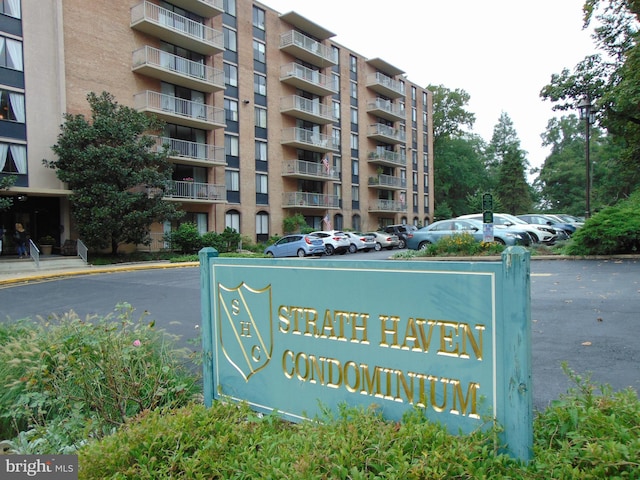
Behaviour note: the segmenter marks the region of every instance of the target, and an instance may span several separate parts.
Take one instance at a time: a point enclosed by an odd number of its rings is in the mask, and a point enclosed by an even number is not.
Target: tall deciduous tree
[[[615,163],[611,158],[607,159],[617,176],[617,189],[613,191],[594,183],[594,187],[602,192],[609,192],[612,196],[604,203],[612,203],[619,197],[627,196],[640,186],[640,49],[638,42],[640,21],[640,0],[586,0],[583,8],[585,27],[596,22],[594,37],[597,46],[604,55],[594,55],[587,57],[577,65],[572,72],[565,68],[561,74],[553,74],[550,84],[541,89],[540,97],[554,102],[554,110],[576,109],[580,101],[587,97],[596,106],[599,122],[608,132],[611,137],[609,146],[616,146]]]
[[[471,129],[475,121],[475,115],[466,110],[470,95],[462,89],[451,90],[441,85],[431,85],[427,88],[433,93],[434,168],[434,191],[435,208],[434,215],[436,219],[447,218],[470,212],[468,198],[476,196],[485,187],[486,181],[482,153],[484,145],[480,138],[466,132]]]
[[[58,158],[44,163],[55,170],[59,179],[67,183],[73,192],[70,198],[71,208],[81,238],[88,246],[96,248],[111,248],[112,254],[116,254],[120,243],[145,243],[149,241],[151,223],[178,218],[181,214],[173,204],[162,200],[163,194],[171,178],[171,165],[166,151],[153,152],[151,148],[155,141],[147,133],[161,130],[162,124],[155,119],[126,106],[119,105],[111,94],[104,92],[99,96],[92,92],[87,97],[92,113],[90,122],[82,115],[67,114],[56,144],[52,148]]]

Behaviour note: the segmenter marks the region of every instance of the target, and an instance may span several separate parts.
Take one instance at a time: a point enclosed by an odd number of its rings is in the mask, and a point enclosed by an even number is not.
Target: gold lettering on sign
[[[478,361],[483,361],[483,332],[486,326],[479,324],[472,326],[467,323],[450,321],[435,320],[409,317],[403,332],[400,327],[401,321],[400,317],[388,315],[379,315],[380,325],[380,347],[406,350],[416,352],[429,353],[433,339],[439,347],[436,353],[440,355],[466,359],[470,358],[470,350]]]
[[[287,379],[307,382],[334,389],[344,388],[349,392],[417,406],[423,408],[431,408],[436,412],[465,416],[476,419],[480,418],[477,409],[477,393],[481,385],[476,382],[467,382],[465,392],[461,380],[425,373],[408,371],[376,365],[372,366],[350,360],[343,363],[339,359],[285,350],[282,357],[283,374]]]
[[[369,313],[364,313],[329,309],[325,310],[321,320],[317,309],[306,307],[281,305],[278,309],[278,329],[280,333],[296,335],[309,336],[315,338],[363,344],[369,344],[367,327],[368,328]]]

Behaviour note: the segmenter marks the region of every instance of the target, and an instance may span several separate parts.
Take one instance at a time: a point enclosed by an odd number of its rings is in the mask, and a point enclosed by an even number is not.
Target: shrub
[[[239,247],[241,239],[240,234],[230,227],[226,227],[222,233],[210,232],[205,233],[202,237],[202,247],[211,247],[216,249],[220,253],[228,253],[237,251]]]
[[[182,253],[190,253],[197,252],[202,246],[202,240],[196,224],[187,222],[181,224],[177,229],[165,235],[167,241],[171,243],[171,248]]]
[[[112,432],[142,411],[166,406],[177,407],[189,403],[198,391],[197,380],[182,364],[184,356],[183,351],[171,350],[171,336],[154,328],[154,322],[145,324],[142,317],[137,321],[132,320],[133,309],[127,303],[116,306],[115,316],[95,317],[82,320],[72,312],[65,315],[35,322],[27,320],[4,325],[0,346],[0,439],[16,438],[22,453],[53,453],[72,450],[88,438],[99,438]]]
[[[475,256],[500,255],[505,247],[501,244],[497,242],[479,242],[469,233],[465,232],[444,238],[433,244],[429,244],[426,249],[419,251],[408,251],[395,255],[400,258],[409,258],[419,256]]]
[[[572,255],[602,255],[640,253],[640,190],[627,199],[620,202],[616,205],[605,209],[587,220],[584,226],[575,232],[566,248],[565,253]]]

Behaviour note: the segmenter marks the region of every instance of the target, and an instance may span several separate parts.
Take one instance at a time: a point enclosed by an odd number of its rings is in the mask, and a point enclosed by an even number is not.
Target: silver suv
[[[344,232],[336,230],[332,230],[330,231],[316,231],[309,234],[310,235],[321,238],[324,243],[326,255],[333,255],[334,253],[345,254],[349,250],[350,244],[349,239]]]

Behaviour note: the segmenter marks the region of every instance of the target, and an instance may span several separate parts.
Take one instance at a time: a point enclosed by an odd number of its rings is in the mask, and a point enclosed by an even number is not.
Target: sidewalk
[[[98,266],[87,264],[76,257],[41,257],[39,269],[31,259],[19,259],[15,257],[0,257],[0,285],[28,282],[66,276],[72,276],[150,269],[160,269],[198,266],[200,262],[179,262],[173,263],[166,261],[127,263]]]

